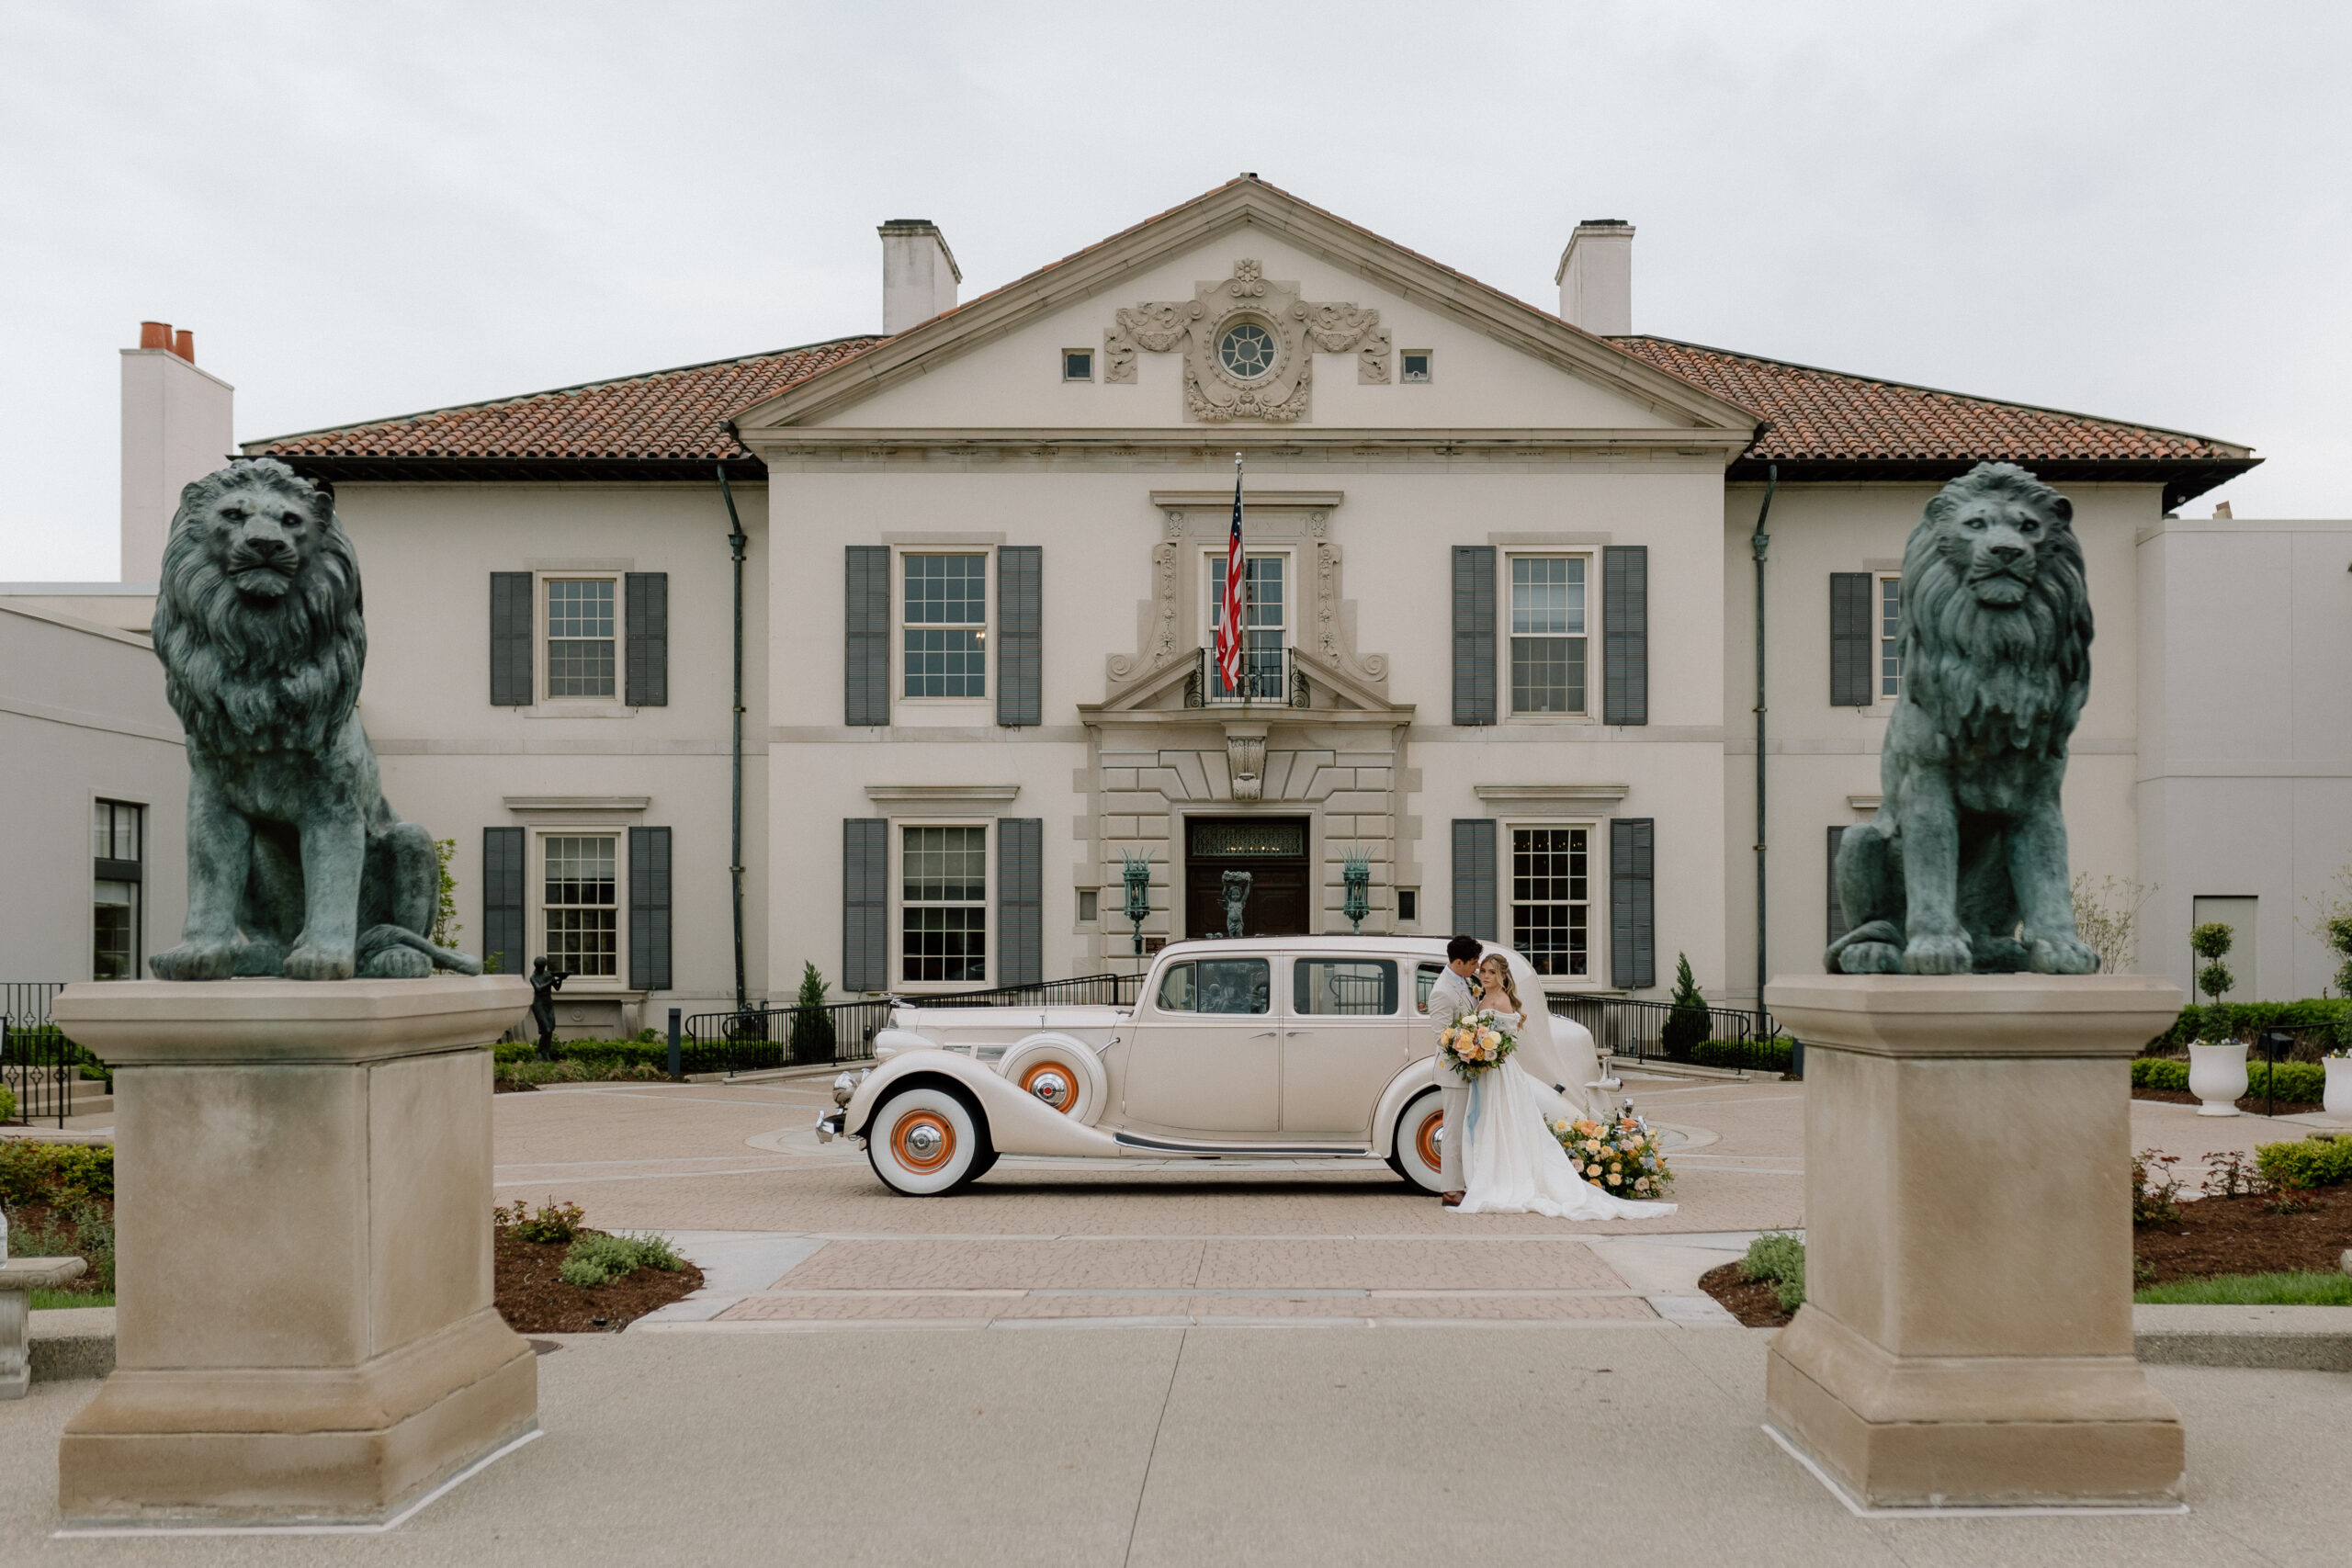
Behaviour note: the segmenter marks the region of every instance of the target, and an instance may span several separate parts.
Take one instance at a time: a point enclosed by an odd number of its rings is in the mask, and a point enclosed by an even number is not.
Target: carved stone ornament
[[[1239,732],[1228,729],[1225,739],[1233,799],[1238,802],[1253,802],[1261,799],[1264,779],[1267,738],[1262,729],[1254,733]]]
[[[1134,383],[1136,353],[1183,351],[1185,418],[1197,423],[1295,422],[1307,417],[1314,352],[1357,353],[1359,383],[1388,384],[1392,340],[1376,310],[1350,303],[1302,301],[1298,284],[1267,280],[1259,261],[1243,259],[1226,280],[1198,284],[1191,301],[1148,302],[1118,310],[1103,341],[1105,383]]]

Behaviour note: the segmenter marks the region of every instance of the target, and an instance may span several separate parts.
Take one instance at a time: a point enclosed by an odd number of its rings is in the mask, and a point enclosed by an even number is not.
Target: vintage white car
[[[836,1110],[819,1122],[818,1136],[862,1141],[876,1175],[899,1193],[950,1193],[987,1172],[1001,1154],[1141,1158],[1261,1156],[1384,1162],[1412,1185],[1438,1192],[1442,1122],[1427,998],[1445,964],[1443,938],[1328,936],[1182,941],[1158,953],[1134,1007],[899,1007],[874,1042],[876,1066],[835,1081]],[[1579,1024],[1549,1016],[1522,1034],[1521,1062],[1579,1107],[1599,1079],[1590,1036]],[[1541,1009],[1532,969],[1505,949],[1525,999]]]

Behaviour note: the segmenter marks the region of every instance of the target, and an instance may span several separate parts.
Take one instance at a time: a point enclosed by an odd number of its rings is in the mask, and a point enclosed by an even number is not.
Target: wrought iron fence
[[[1227,687],[1209,649],[1196,649],[1194,668],[1186,676],[1184,702],[1186,707],[1269,705],[1305,708],[1311,705],[1307,682],[1294,648],[1244,649],[1238,682]]]
[[[0,982],[0,1085],[13,1095],[14,1110],[6,1120],[23,1124],[53,1120],[61,1128],[71,1111],[72,1091],[84,1062],[96,1060],[65,1036],[51,1018],[51,1002],[65,983],[58,982]]]
[[[871,1061],[875,1035],[888,1024],[892,1010],[900,1007],[1131,1005],[1141,983],[1140,976],[1105,974],[967,992],[843,1002],[811,1008],[791,1006],[697,1014],[683,1021],[681,1066],[687,1072],[725,1072],[730,1076],[786,1066]]]
[[[1553,1015],[1568,1018],[1589,1029],[1602,1053],[1638,1059],[1665,1060],[1668,1055],[1661,1034],[1673,1008],[1669,1002],[1612,998],[1555,997],[1550,998]],[[1752,1012],[1710,1005],[1710,1039],[1758,1044],[1782,1035],[1769,1012]]]

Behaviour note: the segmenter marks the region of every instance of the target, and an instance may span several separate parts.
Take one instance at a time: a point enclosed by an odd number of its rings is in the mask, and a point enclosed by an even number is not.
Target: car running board
[[[1165,1154],[1223,1156],[1232,1156],[1265,1157],[1374,1157],[1369,1148],[1362,1146],[1312,1145],[1291,1146],[1257,1145],[1203,1145],[1149,1138],[1121,1131],[1113,1133],[1114,1140],[1123,1147]]]

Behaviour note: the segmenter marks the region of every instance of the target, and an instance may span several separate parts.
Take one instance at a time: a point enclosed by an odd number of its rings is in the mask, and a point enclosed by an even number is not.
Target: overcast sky
[[[1652,4],[1238,6],[386,4],[125,5],[0,1],[0,581],[113,577],[118,521],[118,353],[148,318],[194,330],[199,364],[234,384],[239,440],[797,344],[880,326],[880,220],[919,215],[942,224],[975,295],[1248,171],[1521,298],[1554,307],[1553,268],[1579,217],[1634,222],[1634,328],[1831,367],[2191,430],[2252,444],[2267,462],[2219,492],[2242,517],[2352,515],[2352,6],[2334,5]]]

